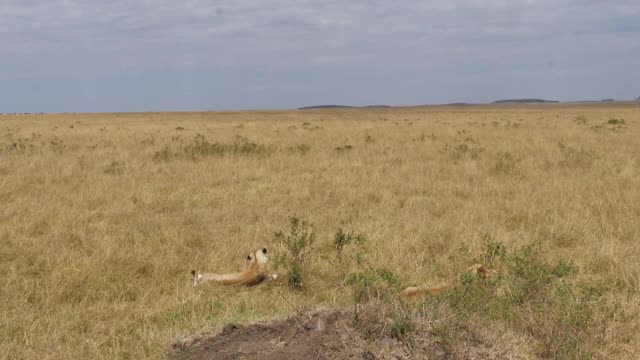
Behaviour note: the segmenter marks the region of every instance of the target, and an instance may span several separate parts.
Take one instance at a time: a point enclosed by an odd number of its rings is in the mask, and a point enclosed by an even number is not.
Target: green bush
[[[544,259],[540,247],[536,242],[509,253],[503,244],[486,235],[484,248],[480,259],[499,270],[499,275],[487,281],[482,281],[473,274],[466,273],[462,275],[459,284],[439,295],[427,298],[424,306],[428,308],[443,303],[450,306],[455,318],[433,331],[449,339],[452,331],[459,333],[466,322],[480,320],[484,323],[495,321],[503,322],[516,331],[528,334],[538,340],[537,355],[542,358],[586,358],[591,357],[603,340],[601,336],[607,328],[607,322],[613,317],[609,316],[596,318],[595,313],[608,313],[615,310],[615,306],[609,309],[597,300],[606,292],[590,286],[578,286],[573,276],[576,272],[573,265],[565,261],[549,262]],[[456,334],[450,341],[459,341]]]
[[[228,154],[253,155],[263,155],[268,153],[271,150],[265,145],[249,141],[247,138],[240,136],[236,136],[234,140],[230,143],[210,142],[201,134],[196,135],[191,143],[184,144],[180,147],[183,154],[193,158],[211,156],[220,156]]]
[[[212,156],[238,155],[247,156],[264,156],[269,155],[274,151],[273,147],[251,141],[244,137],[237,135],[233,141],[225,143],[208,141],[205,136],[201,134],[197,134],[190,142],[185,142],[178,136],[171,137],[173,142],[179,141],[178,149],[174,150],[166,144],[161,150],[154,152],[153,159],[156,161],[162,161],[166,162],[178,158],[184,158],[197,159]]]
[[[290,228],[287,234],[281,231],[275,232],[273,242],[278,245],[287,249],[287,254],[276,258],[274,262],[276,269],[281,266],[287,270],[286,275],[287,285],[294,290],[299,290],[303,289],[306,271],[308,264],[308,256],[316,239],[316,235],[312,226],[306,221],[294,216],[289,217]]]

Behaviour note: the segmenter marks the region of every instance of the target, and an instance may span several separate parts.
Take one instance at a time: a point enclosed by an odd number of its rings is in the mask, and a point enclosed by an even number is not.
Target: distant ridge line
[[[319,109],[326,109],[345,108],[389,108],[392,106],[386,105],[372,105],[360,106],[338,105],[317,105],[313,106],[309,106],[303,107],[298,108],[298,110]]]
[[[598,100],[583,100],[563,101],[539,99],[535,98],[509,99],[498,100],[490,103],[477,103],[457,102],[437,104],[409,105],[394,106],[386,105],[367,105],[363,106],[341,105],[334,104],[306,106],[297,108],[297,110],[340,109],[358,109],[393,108],[398,107],[402,108],[423,107],[452,106],[470,106],[519,104],[549,104],[564,103],[568,104],[575,103],[584,103],[621,102],[630,102],[640,101],[640,97],[633,100],[617,100],[609,98]]]
[[[524,98],[526,99],[510,99],[494,101],[493,104],[514,103],[558,103],[559,101],[550,100],[538,99],[528,99]]]

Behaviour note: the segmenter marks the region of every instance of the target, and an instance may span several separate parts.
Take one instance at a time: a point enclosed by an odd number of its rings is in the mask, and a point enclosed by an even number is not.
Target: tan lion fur
[[[441,285],[443,286],[431,287],[422,287],[414,286],[408,287],[401,291],[401,295],[406,298],[411,299],[420,298],[424,296],[429,295],[436,294],[452,286],[449,285]],[[474,264],[467,269],[468,273],[476,275],[480,280],[486,280],[494,276],[496,272],[495,270],[485,266],[481,264]]]
[[[254,251],[247,257],[248,263],[246,270],[241,272],[224,274],[208,273],[198,273],[194,270],[192,271],[194,287],[203,282],[214,282],[226,285],[253,286],[261,283],[268,277],[267,272],[267,265],[268,259],[266,255],[268,250],[264,247],[263,249]],[[276,278],[272,274],[271,278]]]

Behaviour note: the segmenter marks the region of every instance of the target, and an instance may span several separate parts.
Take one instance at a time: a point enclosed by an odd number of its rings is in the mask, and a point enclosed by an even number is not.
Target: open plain
[[[636,358],[640,350],[640,103],[620,104],[550,104],[531,106],[482,106],[232,112],[26,115],[0,115],[0,359],[159,358],[169,355],[173,344],[193,334],[220,330],[225,324],[280,320],[299,311],[385,302],[389,293],[408,285],[458,284],[451,291],[415,306],[388,300],[404,317],[393,316],[372,342],[384,337],[402,343],[421,318],[429,324],[429,335],[453,358],[459,345],[477,340],[497,345],[482,354],[516,358]],[[291,218],[299,219],[314,238],[293,288],[287,278],[250,288],[230,288],[213,285],[191,287],[191,269],[220,272],[238,271],[249,251],[266,246],[274,263],[291,272],[291,255],[275,232],[291,233]],[[479,261],[491,263],[501,275],[497,283],[480,288],[459,277],[468,266]]]

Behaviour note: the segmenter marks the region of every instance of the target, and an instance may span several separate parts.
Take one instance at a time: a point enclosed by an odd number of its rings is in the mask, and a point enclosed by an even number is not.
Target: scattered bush
[[[573,147],[568,146],[561,142],[558,142],[558,147],[560,151],[563,158],[559,163],[560,166],[573,168],[578,167],[586,168],[593,164],[595,157],[595,153],[591,150],[584,150],[583,148],[577,149]]]
[[[399,301],[393,303],[393,322],[391,328],[391,338],[401,339],[406,335],[412,332],[415,328],[415,323],[413,319],[413,312],[406,303]]]
[[[412,138],[412,141],[415,142],[425,142],[426,137],[423,131],[420,136],[415,138]]]
[[[604,333],[611,317],[600,318],[593,315],[598,311],[611,312],[616,306],[605,305],[597,300],[603,293],[582,291],[571,276],[576,271],[572,264],[562,261],[551,263],[544,260],[539,245],[535,243],[523,247],[509,254],[504,245],[486,235],[484,249],[480,259],[499,270],[499,276],[483,283],[475,276],[466,273],[461,277],[459,285],[453,287],[447,292],[427,299],[423,309],[431,309],[443,304],[450,306],[454,318],[433,331],[444,337],[446,341],[458,341],[450,336],[454,331],[459,337],[469,321],[480,321],[485,324],[492,321],[500,321],[518,332],[529,334],[538,340],[537,355],[542,358],[576,358],[591,357],[604,340],[600,335]]]
[[[334,150],[338,153],[343,153],[350,152],[353,148],[353,146],[349,144],[341,146],[335,148]]]
[[[287,250],[287,254],[275,258],[274,263],[274,267],[276,270],[281,266],[286,269],[286,278],[288,286],[294,290],[303,290],[305,274],[308,264],[308,256],[316,239],[316,235],[312,226],[306,221],[294,216],[289,218],[290,227],[288,235],[279,230],[274,235],[273,242],[277,245],[282,246]]]
[[[497,173],[508,173],[512,172],[515,167],[516,162],[514,157],[511,153],[507,152],[497,152],[493,168],[493,171]]]
[[[288,152],[293,154],[295,153],[303,155],[305,155],[310,151],[311,147],[312,146],[302,143],[291,146],[287,148]]]
[[[609,118],[605,123],[598,125],[593,125],[591,128],[595,130],[603,130],[618,131],[622,131],[626,129],[626,123],[625,119],[621,118]]]
[[[576,117],[575,120],[574,120],[576,124],[581,125],[585,125],[587,124],[587,120],[586,116],[583,115]]]
[[[141,144],[143,145],[147,145],[151,146],[155,145],[155,141],[156,139],[152,136],[141,140]]]
[[[106,174],[111,175],[119,175],[123,174],[126,169],[125,163],[121,161],[114,161],[109,164],[109,165],[105,166],[104,171],[102,171]]]
[[[0,143],[0,153],[2,152],[18,154],[33,154],[37,151],[45,150],[49,150],[57,155],[61,155],[66,148],[64,141],[56,136],[46,139],[40,134],[32,133],[30,137],[17,137],[12,133],[8,133],[4,135],[7,143]]]
[[[333,244],[337,252],[337,257],[341,262],[342,257],[342,253],[344,248],[354,242],[359,245],[363,245],[366,239],[362,234],[356,235],[350,232],[344,232],[341,227],[335,234]]]
[[[610,118],[607,122],[607,124],[612,125],[626,125],[625,120],[622,118]]]
[[[196,135],[191,143],[183,144],[180,149],[182,153],[189,157],[194,158],[212,156],[222,156],[228,154],[253,155],[263,155],[269,152],[270,150],[267,146],[250,141],[246,138],[241,136],[236,136],[234,140],[230,143],[210,142],[201,134]]]
[[[153,156],[153,160],[159,162],[167,162],[171,160],[175,157],[175,155],[167,145],[160,150],[155,152]]]
[[[319,130],[323,128],[319,125],[312,125],[311,123],[307,122],[306,122],[302,124],[303,129],[311,131],[315,130]]]
[[[479,159],[480,154],[485,150],[469,137],[467,141],[454,145],[447,144],[440,150],[440,154],[441,154],[449,158],[455,162],[465,159]]]
[[[247,156],[262,156],[272,154],[273,148],[260,143],[253,142],[246,138],[241,136],[236,136],[232,142],[227,143],[213,142],[209,142],[204,135],[198,134],[188,143],[181,142],[178,147],[178,151],[173,151],[169,146],[165,146],[162,150],[155,152],[153,158],[157,161],[168,161],[175,158],[184,157],[195,159],[211,156],[240,155]],[[180,137],[172,138],[172,141],[179,141]]]
[[[9,153],[24,153],[27,149],[35,147],[32,145],[34,144],[30,144],[23,139],[15,139],[4,145],[4,150]]]

